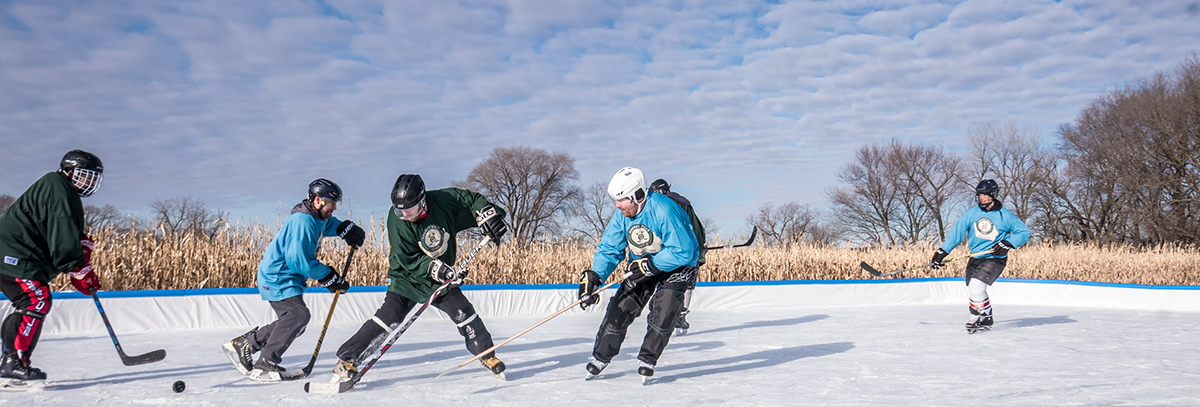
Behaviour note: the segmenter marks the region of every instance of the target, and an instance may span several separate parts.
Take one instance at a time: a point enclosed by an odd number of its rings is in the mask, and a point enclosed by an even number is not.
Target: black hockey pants
[[[650,309],[647,319],[647,330],[637,359],[651,365],[655,365],[668,343],[674,328],[675,322],[683,306],[684,294],[696,271],[695,267],[685,266],[674,272],[661,275],[633,286],[623,283],[607,306],[606,314],[597,334],[592,356],[601,362],[608,363],[617,355],[626,336],[628,328],[649,303]]]
[[[276,364],[281,363],[283,354],[290,346],[294,340],[304,333],[305,329],[311,318],[310,312],[303,300],[303,296],[299,295],[278,301],[270,301],[270,305],[277,315],[277,320],[256,330],[253,336],[251,345],[252,349],[262,349],[260,357]]]
[[[407,314],[419,303],[388,290],[384,302],[372,318],[364,323],[357,332],[338,349],[337,354],[340,359],[358,363],[368,354],[374,351],[387,337],[389,332],[398,328],[404,321]],[[431,305],[445,312],[457,326],[460,334],[464,337],[466,347],[474,356],[494,345],[492,338],[481,318],[477,315],[473,306],[458,287],[450,289],[433,301]],[[389,327],[386,331],[382,325]]]

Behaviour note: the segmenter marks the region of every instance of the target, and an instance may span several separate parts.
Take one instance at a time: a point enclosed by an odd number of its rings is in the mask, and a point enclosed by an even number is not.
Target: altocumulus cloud
[[[239,216],[270,219],[302,196],[304,185],[317,176],[336,180],[346,189],[350,208],[360,215],[386,208],[391,181],[401,172],[421,172],[433,188],[460,179],[494,147],[524,145],[572,153],[582,174],[581,185],[605,180],[621,165],[640,166],[651,178],[667,178],[727,233],[742,229],[742,218],[763,203],[796,201],[824,207],[824,191],[836,183],[834,173],[861,145],[896,139],[964,151],[969,125],[1011,121],[1038,129],[1052,142],[1054,128],[1070,121],[1092,98],[1137,78],[1172,69],[1200,43],[1196,1],[984,1],[784,2],[424,1],[326,1],[235,2],[9,1],[0,7],[0,193],[19,194],[72,147],[99,153],[107,165],[105,188],[87,204],[112,204],[129,213],[143,210],[151,199],[190,194]]]

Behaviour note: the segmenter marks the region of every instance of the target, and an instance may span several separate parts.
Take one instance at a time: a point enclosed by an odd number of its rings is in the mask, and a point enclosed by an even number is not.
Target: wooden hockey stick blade
[[[139,365],[157,362],[162,360],[165,358],[166,354],[165,350],[159,349],[139,355],[131,356],[120,354],[122,363],[127,366]]]
[[[483,351],[466,361],[439,374],[434,380],[435,382],[443,376],[469,364],[474,361],[478,360],[502,346],[519,337],[578,305],[585,299],[581,298],[563,308],[512,336],[488,349]],[[632,273],[626,273],[619,279],[609,283],[597,289],[592,295],[597,295],[601,292],[622,281],[632,275]]]

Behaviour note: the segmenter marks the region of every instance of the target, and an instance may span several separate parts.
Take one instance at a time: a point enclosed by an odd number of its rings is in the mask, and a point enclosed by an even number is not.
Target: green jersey
[[[62,273],[84,265],[85,259],[80,241],[84,228],[84,213],[80,197],[68,178],[55,171],[43,176],[25,191],[0,218],[0,257],[4,258],[0,266],[0,275],[18,278],[49,282]]]
[[[456,188],[426,191],[425,197],[427,213],[425,217],[412,222],[402,219],[392,210],[388,210],[387,227],[390,247],[388,279],[388,290],[417,302],[425,302],[440,284],[431,277],[428,270],[433,259],[438,259],[449,266],[454,264],[457,251],[457,233],[468,228],[477,227],[476,212],[490,205],[496,209],[497,215],[502,218],[507,214],[502,208],[489,202],[479,193]]]

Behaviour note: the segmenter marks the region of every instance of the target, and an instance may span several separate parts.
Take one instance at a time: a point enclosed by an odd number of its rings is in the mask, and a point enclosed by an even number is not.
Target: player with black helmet
[[[51,309],[52,301],[49,282],[62,273],[69,273],[72,285],[80,292],[88,296],[102,287],[90,263],[94,242],[85,233],[81,197],[88,197],[97,191],[103,178],[104,167],[98,156],[82,150],[71,150],[62,157],[58,171],[45,174],[18,197],[0,219],[0,254],[3,258],[0,268],[0,286],[15,310],[7,316],[0,327],[0,335],[3,339],[3,358],[0,362],[0,385],[14,389],[36,388],[44,384],[47,374],[31,365],[31,355],[39,339],[44,319]]]
[[[390,248],[388,278],[389,284],[383,303],[371,319],[366,321],[354,335],[341,345],[337,352],[339,361],[333,372],[342,380],[349,379],[358,369],[364,357],[372,353],[390,333],[401,325],[405,317],[415,306],[428,300],[436,288],[449,281],[456,283],[430,303],[449,315],[463,338],[468,351],[475,355],[494,346],[490,333],[470,302],[458,287],[467,275],[467,270],[455,268],[458,232],[478,226],[497,245],[508,229],[503,219],[506,214],[502,208],[490,202],[481,194],[464,189],[448,188],[427,191],[423,180],[419,174],[402,174],[397,179],[392,190],[393,206],[387,217],[387,229]],[[498,378],[504,380],[505,365],[493,353],[480,359],[483,365]]]
[[[1008,251],[1020,247],[1030,239],[1031,231],[1020,218],[1004,207],[999,199],[1000,188],[993,179],[984,179],[975,187],[976,205],[965,212],[960,218],[941,247],[934,254],[931,261],[931,268],[938,269],[944,266],[945,257],[966,238],[971,253],[990,251],[986,254],[971,258],[966,265],[965,277],[970,303],[969,309],[970,317],[966,327],[969,334],[981,330],[990,330],[993,324],[992,310],[986,289],[1000,276],[1006,266]]]
[[[671,185],[664,179],[659,178],[650,184],[649,189],[653,192],[662,194],[670,198],[682,207],[687,215],[697,241],[698,256],[697,269],[706,263],[706,233],[704,225],[696,214],[690,200],[678,193],[671,191]],[[689,284],[683,298],[683,305],[679,315],[675,322],[676,334],[685,335],[690,327],[685,317],[690,313],[690,304],[699,274],[697,271]]]
[[[274,381],[295,379],[304,376],[303,371],[288,371],[279,365],[283,354],[295,339],[302,334],[312,315],[302,297],[309,279],[313,279],[331,292],[346,291],[350,285],[333,267],[320,263],[315,256],[320,237],[340,236],[351,247],[360,247],[365,241],[365,231],[350,220],[341,221],[332,215],[342,199],[342,190],[337,184],[322,177],[309,183],[307,198],[293,207],[290,215],[267,247],[257,272],[257,283],[261,297],[269,303],[277,316],[276,320],[267,325],[255,328],[223,345],[224,351],[238,371],[257,381]],[[261,351],[258,361],[252,364],[253,353]]]

